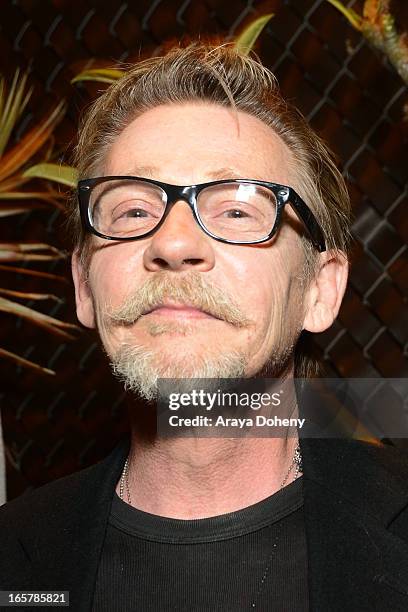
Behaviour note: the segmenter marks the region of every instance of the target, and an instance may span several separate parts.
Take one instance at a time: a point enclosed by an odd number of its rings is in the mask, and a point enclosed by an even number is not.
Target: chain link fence
[[[62,161],[68,161],[81,112],[104,86],[94,83],[71,85],[70,81],[91,59],[126,62],[136,60],[141,54],[159,53],[164,40],[203,36],[233,37],[248,21],[271,10],[276,14],[262,34],[257,50],[263,62],[275,72],[285,96],[295,103],[338,156],[348,180],[354,209],[352,270],[348,290],[338,319],[331,329],[315,338],[316,347],[330,375],[345,377],[407,377],[408,312],[407,307],[408,279],[407,148],[408,122],[404,120],[404,105],[408,103],[408,91],[392,68],[383,60],[326,0],[297,0],[272,2],[216,0],[95,1],[87,0],[4,0],[0,20],[0,71],[10,81],[16,68],[27,70],[34,94],[16,135],[16,140],[64,97],[67,101],[67,114],[55,133],[54,149]],[[113,380],[95,334],[85,331],[76,342],[66,343],[11,315],[2,315],[3,347],[57,371],[56,376],[41,376],[2,361],[1,407],[8,473],[8,498],[13,498],[26,490],[81,468],[103,457],[126,429],[123,391]],[[0,269],[1,286],[29,291],[57,293],[61,298],[59,303],[29,304],[57,318],[77,322],[68,260],[36,266],[49,273],[66,275],[66,284],[19,276]],[[2,241],[44,242],[63,248],[66,244],[60,214],[51,209],[1,219]],[[408,9],[401,0],[394,6],[400,23],[408,22]],[[357,11],[362,3],[353,5]]]

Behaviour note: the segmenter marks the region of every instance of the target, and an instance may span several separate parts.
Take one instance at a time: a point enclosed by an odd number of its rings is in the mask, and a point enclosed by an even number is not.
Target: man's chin
[[[152,350],[142,346],[122,345],[111,360],[111,364],[114,374],[122,383],[126,390],[133,392],[147,401],[157,400],[157,392],[158,382],[160,378],[173,379],[199,379],[240,378],[245,376],[246,360],[243,355],[234,351],[229,353],[224,352],[217,355],[212,354],[204,355],[202,351],[196,353],[192,350],[175,351],[170,349]]]

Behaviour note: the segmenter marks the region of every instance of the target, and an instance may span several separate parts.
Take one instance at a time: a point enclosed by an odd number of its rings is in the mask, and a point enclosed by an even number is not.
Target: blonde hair
[[[298,110],[286,102],[280,92],[274,75],[255,58],[239,52],[230,44],[217,45],[195,41],[186,47],[174,46],[163,55],[146,59],[129,68],[122,77],[108,88],[89,109],[82,124],[74,162],[82,179],[98,175],[111,145],[122,131],[140,114],[159,105],[203,101],[234,108],[256,117],[274,130],[291,151],[299,186],[297,190],[316,215],[324,234],[327,249],[347,253],[349,241],[350,203],[344,180],[335,163],[333,156],[323,141],[312,129]],[[72,199],[69,207],[68,220],[74,247],[78,249],[83,267],[87,268],[89,257],[89,239],[81,225],[77,203]],[[307,237],[302,237],[306,255],[305,262],[306,277],[310,276],[315,258],[315,251]]]

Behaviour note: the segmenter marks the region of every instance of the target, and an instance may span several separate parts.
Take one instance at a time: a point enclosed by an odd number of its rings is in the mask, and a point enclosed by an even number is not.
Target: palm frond
[[[0,79],[0,218],[51,205],[60,209],[64,208],[61,202],[63,194],[55,189],[24,188],[25,184],[33,178],[48,179],[56,178],[41,173],[25,176],[24,171],[32,158],[41,150],[43,163],[34,165],[30,169],[53,166],[47,163],[51,156],[53,145],[53,131],[64,114],[65,105],[63,101],[43,120],[26,133],[17,144],[7,149],[11,134],[27,104],[32,90],[26,91],[27,74],[21,76],[17,70],[7,94],[4,79]],[[0,292],[0,311],[22,318],[65,340],[75,339],[74,333],[82,330],[76,325],[64,322],[21,304],[16,299],[39,301],[48,300],[61,303],[61,299],[52,293],[41,293],[21,291],[1,287]],[[63,277],[18,266],[9,266],[7,262],[23,262],[58,260],[67,257],[66,253],[50,245],[42,243],[6,243],[0,243],[0,261],[7,264],[0,266],[0,270],[52,280],[67,282]],[[0,356],[41,374],[54,375],[54,372],[1,347]],[[69,175],[65,172],[57,182],[64,184],[64,179]]]
[[[33,301],[40,300],[50,300],[54,301],[58,303],[62,303],[64,301],[58,297],[53,294],[47,294],[31,293],[23,292],[12,290],[5,289],[0,287],[0,295],[5,295],[10,297],[14,297],[22,299],[35,300]]]
[[[0,182],[0,193],[4,191],[10,191],[20,187],[27,183],[29,179],[24,177],[20,174],[14,174],[14,175]]]
[[[12,204],[6,205],[0,205],[0,218],[5,217],[12,216],[25,213],[34,210],[47,208],[47,204],[35,203],[25,204],[16,202]]]
[[[32,93],[31,89],[25,93],[27,77],[26,73],[20,79],[20,73],[18,69],[15,73],[7,98],[6,97],[6,89],[4,79],[1,79],[0,96],[0,156],[2,155],[8,143],[11,133],[25,108]]]
[[[383,53],[390,63],[401,77],[405,84],[408,84],[408,46],[407,33],[398,33],[396,26],[394,17],[390,11],[390,4],[389,0],[365,0],[363,8],[363,16],[358,15],[353,9],[345,7],[340,0],[326,0],[345,16],[353,27],[360,31],[367,40],[374,48]]]
[[[50,316],[46,315],[28,307],[13,301],[0,297],[0,311],[15,315],[27,320],[34,324],[43,328],[53,334],[61,337],[67,340],[74,340],[76,337],[66,331],[67,329],[79,332],[82,330],[77,325],[61,321]]]
[[[124,76],[125,72],[119,69],[105,68],[97,68],[85,70],[74,77],[71,81],[72,84],[83,81],[93,81],[111,84],[112,83]]]
[[[345,6],[338,0],[326,0],[333,6],[342,13],[353,27],[361,32],[362,26],[362,17],[352,9]]]
[[[273,12],[262,16],[256,19],[249,24],[241,33],[235,40],[234,47],[240,52],[246,55],[248,55],[254,47],[255,44],[259,36],[267,24],[272,18],[274,16]]]
[[[78,173],[76,168],[66,165],[51,163],[42,163],[29,167],[23,174],[23,178],[40,178],[53,181],[67,186],[72,188],[76,187],[78,179]]]
[[[0,170],[0,181],[2,181],[21,168],[42,147],[49,138],[57,124],[61,120],[65,110],[65,103],[63,100],[44,121],[38,125],[34,126],[22,139],[19,143],[3,155]]]
[[[6,265],[0,265],[0,270],[2,271],[15,273],[29,276],[33,276],[50,280],[55,280],[68,285],[68,281],[65,277],[49,273],[36,270],[33,270],[16,266]]]
[[[45,261],[50,260],[63,259],[67,257],[66,253],[50,245],[42,243],[0,243],[0,261]],[[37,254],[38,251],[43,251],[43,253]]]
[[[45,368],[35,363],[2,348],[0,348],[0,358],[4,358],[8,360],[12,361],[18,365],[34,370],[37,374],[55,375],[55,371],[51,370],[52,369]]]
[[[10,191],[4,192],[0,191],[0,205],[2,206],[1,200],[9,201],[18,200],[40,200],[48,203],[61,210],[65,210],[65,206],[59,201],[61,198],[61,193],[57,191],[53,191]],[[27,208],[31,208],[29,204]],[[34,202],[32,205],[36,204]]]

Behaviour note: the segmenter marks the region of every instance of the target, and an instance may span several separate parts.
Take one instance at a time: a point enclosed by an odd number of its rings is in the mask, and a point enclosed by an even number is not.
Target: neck
[[[253,437],[250,431],[248,436],[236,438],[180,437],[159,437],[156,433],[156,414],[153,406],[133,406],[131,411],[131,444],[128,467],[128,484],[132,505],[148,513],[179,519],[198,519],[228,513],[250,506],[275,493],[284,485],[292,481],[296,471],[293,467],[287,479],[288,470],[293,464],[294,454],[298,441],[296,428],[281,428],[277,437]],[[287,380],[284,393],[287,402],[277,412],[284,416],[298,416],[293,381]],[[255,417],[254,412],[250,409],[250,416]]]
[[[156,440],[152,443],[142,439],[133,431],[129,461],[128,479],[132,505],[143,511],[162,516],[180,519],[198,519],[232,512],[254,504],[271,495],[280,489],[292,463],[297,442],[297,438],[250,438],[230,439],[216,438]],[[293,478],[292,471],[284,484],[289,484]]]

